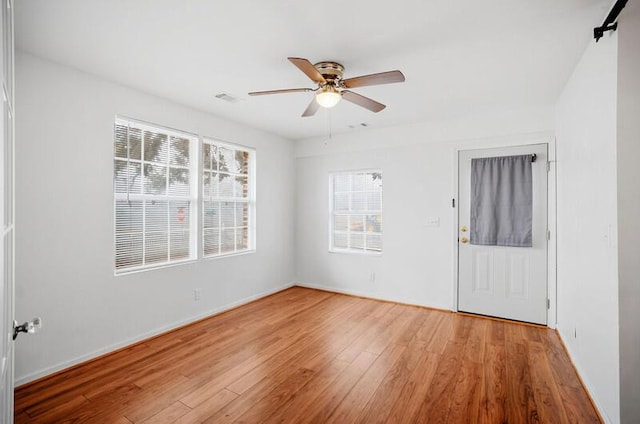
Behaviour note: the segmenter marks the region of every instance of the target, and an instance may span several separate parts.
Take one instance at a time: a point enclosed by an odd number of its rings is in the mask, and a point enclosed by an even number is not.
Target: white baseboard
[[[364,291],[352,290],[347,290],[319,284],[296,282],[294,285],[302,287],[337,293],[361,297],[370,299],[390,302],[394,302],[407,305],[416,306],[440,310],[447,311],[452,311],[452,309],[440,306],[436,306],[417,302],[412,299],[395,298],[381,296]]]
[[[296,284],[292,282],[239,300],[199,314],[161,327],[142,334],[102,348],[80,356],[37,371],[15,378],[14,383],[14,388],[46,376],[55,373],[114,351],[145,340],[196,321],[219,314],[234,308],[295,286]]]
[[[567,352],[572,364],[578,375],[581,382],[588,394],[588,395],[601,418],[603,419],[606,424],[612,424],[612,421],[606,413],[598,399],[594,396],[594,392],[591,385],[588,380],[584,375],[578,362],[574,361],[575,355],[571,349],[571,345],[567,343],[565,339],[562,334],[562,332],[558,329],[556,332],[561,340]]]

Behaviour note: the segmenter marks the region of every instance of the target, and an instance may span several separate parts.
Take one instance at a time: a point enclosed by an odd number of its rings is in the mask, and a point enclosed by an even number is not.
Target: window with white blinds
[[[114,162],[115,254],[115,273],[149,268],[194,259],[196,255],[194,236],[196,232],[195,206],[196,196],[196,165],[197,137],[190,134],[159,128],[129,120],[117,119],[115,123]]]
[[[202,236],[203,256],[212,257],[237,253],[254,249],[254,212],[255,208],[254,181],[254,169],[255,153],[252,149],[220,142],[215,140],[204,138],[202,147],[203,163],[202,177],[203,181],[202,205],[203,227]]]
[[[331,198],[330,235],[330,250],[338,252],[382,253],[382,171],[355,171],[335,173],[330,176]]]

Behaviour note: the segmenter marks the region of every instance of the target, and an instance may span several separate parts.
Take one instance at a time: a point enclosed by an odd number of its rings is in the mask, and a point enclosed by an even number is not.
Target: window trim
[[[129,194],[117,193],[115,189],[115,181],[112,189],[113,193],[113,221],[112,225],[113,235],[113,252],[112,263],[114,276],[118,276],[174,266],[198,261],[197,238],[192,235],[197,232],[198,225],[197,220],[200,199],[198,195],[198,172],[200,138],[197,134],[139,120],[122,115],[116,115],[113,122],[113,143],[115,143],[115,125],[130,125],[143,131],[160,132],[170,137],[189,138],[189,167],[181,166],[175,168],[188,169],[190,174],[190,184],[188,196],[146,194],[142,193]],[[169,260],[165,262],[128,267],[120,269],[116,268],[117,254],[116,209],[118,200],[125,200],[129,199],[142,201],[149,200],[160,200],[164,201],[181,200],[188,200],[190,205],[189,217],[190,221],[189,231],[190,235],[189,246],[189,257],[176,260]],[[144,173],[144,164],[155,162],[145,161],[142,149],[140,161],[141,167],[141,172]],[[112,178],[114,178],[116,157],[113,153],[111,157],[112,165]],[[197,177],[193,181],[193,175]],[[168,170],[172,167],[167,165]]]
[[[348,254],[370,256],[382,256],[384,251],[383,247],[380,251],[374,251],[362,249],[340,248],[334,247],[334,218],[335,214],[334,205],[335,198],[334,187],[334,180],[337,175],[347,175],[363,173],[377,173],[384,175],[383,168],[367,168],[365,169],[360,169],[333,171],[329,171],[329,202],[328,227],[329,231],[328,238],[328,253],[333,254]],[[384,195],[382,191],[382,198],[380,210],[380,215],[382,216],[384,212]],[[379,232],[382,242],[384,231]]]

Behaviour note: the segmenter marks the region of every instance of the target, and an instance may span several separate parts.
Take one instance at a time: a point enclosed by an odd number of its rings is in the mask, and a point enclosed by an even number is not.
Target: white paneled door
[[[2,111],[1,126],[2,142],[0,148],[0,214],[3,218],[2,223],[2,239],[0,243],[0,277],[2,281],[2,287],[0,291],[0,327],[2,331],[2,338],[0,342],[0,423],[4,424],[13,423],[13,343],[14,295],[13,291],[14,283],[14,263],[13,259],[14,245],[14,208],[13,179],[14,175],[13,164],[14,139],[13,134],[13,84],[13,5],[11,0],[2,0],[2,28],[0,32],[2,51],[0,69],[2,73]]]
[[[459,163],[458,200],[458,310],[473,313],[545,325],[547,321],[547,166],[548,157],[546,144],[537,144],[524,146],[460,151],[458,158]],[[476,245],[470,243],[471,161],[475,158],[536,154],[536,160],[531,164],[533,212],[532,217],[532,247],[519,247]]]

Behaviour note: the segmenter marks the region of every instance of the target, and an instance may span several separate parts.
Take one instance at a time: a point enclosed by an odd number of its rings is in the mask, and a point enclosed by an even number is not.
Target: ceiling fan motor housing
[[[328,82],[332,82],[342,79],[344,68],[340,63],[328,61],[319,62],[313,65],[318,71]]]

